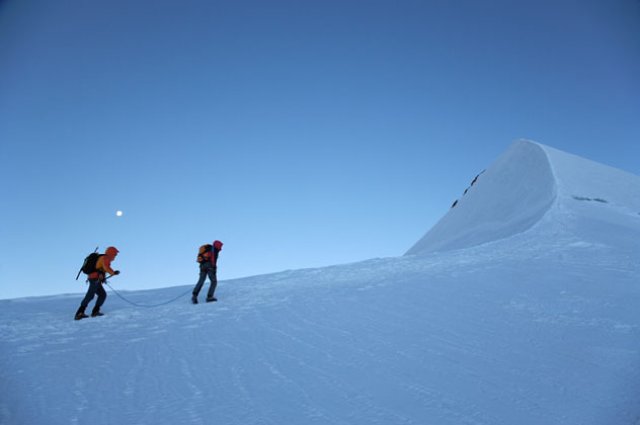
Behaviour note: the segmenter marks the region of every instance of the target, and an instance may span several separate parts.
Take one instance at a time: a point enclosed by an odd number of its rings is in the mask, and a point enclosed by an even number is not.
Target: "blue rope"
[[[157,304],[149,305],[136,303],[129,300],[124,297],[119,293],[105,281],[104,283],[120,298],[126,302],[130,304],[138,307],[142,307],[149,308],[161,306],[169,304],[173,302],[186,295],[192,291],[192,288],[174,298],[168,301]]]

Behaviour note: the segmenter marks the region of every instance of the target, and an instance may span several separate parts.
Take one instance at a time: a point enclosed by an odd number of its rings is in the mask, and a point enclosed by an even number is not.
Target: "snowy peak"
[[[554,202],[557,192],[555,178],[545,151],[540,145],[525,141],[520,141],[515,143],[484,172],[480,174],[475,182],[442,219],[421,239],[409,250],[406,254],[418,254],[464,248],[503,238],[525,231],[538,221]]]
[[[635,232],[640,231],[640,177],[530,141],[521,140],[516,142],[484,172],[480,173],[465,193],[431,230],[414,245],[406,254],[421,254],[465,248],[517,235],[530,229],[546,216],[545,224],[560,220],[573,231],[588,230],[590,220],[606,221],[608,215],[625,215],[623,222]]]

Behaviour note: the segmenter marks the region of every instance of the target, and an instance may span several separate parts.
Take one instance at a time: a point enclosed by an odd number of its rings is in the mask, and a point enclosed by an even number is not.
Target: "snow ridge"
[[[541,234],[553,235],[573,233],[598,239],[601,243],[607,243],[607,232],[593,233],[593,229],[608,228],[616,234],[637,234],[638,220],[640,216],[640,177],[531,141],[521,140],[516,142],[487,169],[439,222],[412,247],[407,251],[407,255],[431,253],[466,248],[511,237],[534,228]],[[621,239],[617,237],[609,243],[619,243]],[[621,226],[625,231],[617,232]]]
[[[556,180],[545,150],[537,143],[523,140],[515,143],[483,173],[479,175],[477,181],[447,214],[421,239],[405,253],[411,255],[465,248],[508,237],[526,230],[535,224],[550,208],[557,196]]]

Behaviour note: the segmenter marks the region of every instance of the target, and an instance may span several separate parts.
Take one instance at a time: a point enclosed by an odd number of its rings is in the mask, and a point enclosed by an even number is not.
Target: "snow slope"
[[[415,254],[318,269],[306,269],[220,282],[217,303],[190,305],[186,295],[197,276],[184,277],[188,285],[149,291],[126,292],[114,277],[112,285],[127,301],[110,290],[102,318],[72,321],[80,295],[0,300],[0,424],[280,424],[582,424],[640,424],[640,267],[638,263],[640,227],[639,178],[532,142],[518,142],[480,177],[470,191],[412,250]],[[159,304],[177,297],[177,301],[151,308],[129,304]],[[439,241],[428,235],[446,225]]]
[[[489,169],[479,175],[477,180],[457,203],[430,231],[409,250],[406,254],[415,254],[463,248],[514,235],[527,229],[540,220],[556,199],[556,184],[552,168],[544,151],[539,145],[530,142],[520,141],[511,146]]]
[[[591,232],[602,227],[591,225],[610,221],[606,226],[636,227],[640,206],[640,177],[530,141],[522,140],[515,143],[486,170],[439,222],[406,253],[421,254],[469,247],[519,234],[538,224],[545,215],[551,215],[545,223],[551,222],[556,228],[566,226],[580,232]]]

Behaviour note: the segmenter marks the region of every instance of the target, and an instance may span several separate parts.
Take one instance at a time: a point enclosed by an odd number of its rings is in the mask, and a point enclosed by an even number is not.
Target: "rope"
[[[149,308],[161,306],[169,304],[173,302],[186,295],[192,291],[192,288],[174,298],[162,303],[149,305],[136,303],[129,300],[124,297],[119,293],[105,281],[104,283],[120,298],[126,302],[132,305],[139,307],[144,307]]]

